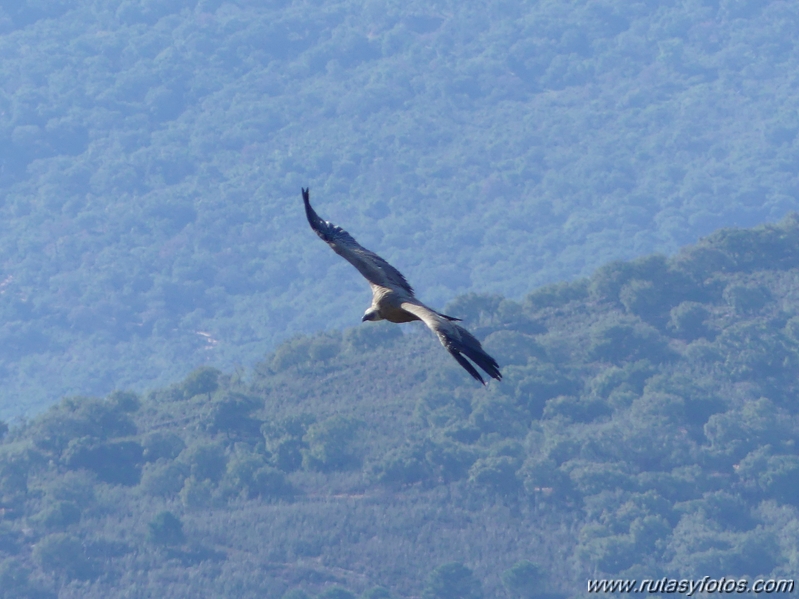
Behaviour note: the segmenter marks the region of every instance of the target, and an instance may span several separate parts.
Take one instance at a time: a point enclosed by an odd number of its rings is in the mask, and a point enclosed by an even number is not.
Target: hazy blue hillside
[[[419,326],[407,335],[384,323],[294,337],[251,370],[225,373],[203,366],[178,382],[143,395],[117,391],[103,398],[69,397],[29,421],[9,428],[0,421],[0,598],[13,599],[104,599],[109,597],[191,599],[558,599],[586,597],[587,578],[794,579],[799,559],[799,214],[770,227],[723,230],[668,259],[660,254],[606,265],[586,279],[545,287],[518,301],[477,294],[462,295],[450,305],[503,365],[503,381],[480,386]]]
[[[64,393],[104,393],[121,386],[141,389],[166,382],[203,362],[225,367],[252,363],[288,335],[356,323],[368,299],[363,282],[308,231],[299,204],[299,187],[309,184],[321,215],[349,229],[360,241],[396,264],[429,302],[439,306],[464,291],[482,291],[518,298],[543,283],[584,275],[611,259],[675,250],[720,226],[776,220],[797,204],[796,90],[799,7],[793,3],[738,0],[661,3],[617,1],[583,2],[233,2],[174,0],[30,1],[0,4],[0,257],[0,369],[4,393],[0,416],[37,410]]]

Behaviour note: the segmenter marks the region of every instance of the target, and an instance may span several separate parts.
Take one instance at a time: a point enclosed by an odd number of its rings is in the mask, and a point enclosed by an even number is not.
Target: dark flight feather
[[[413,289],[402,274],[381,257],[363,247],[344,229],[320,218],[310,205],[308,189],[303,188],[302,192],[307,219],[311,227],[334,251],[352,264],[370,283],[388,288],[396,286],[413,295]]]
[[[472,334],[462,327],[452,324],[451,327],[455,329],[455,335],[445,329],[440,328],[436,331],[442,339],[443,344],[448,351],[472,376],[483,384],[486,383],[480,375],[465,359],[463,355],[467,357],[494,379],[501,380],[502,376],[498,364],[495,359],[485,352],[480,343]]]

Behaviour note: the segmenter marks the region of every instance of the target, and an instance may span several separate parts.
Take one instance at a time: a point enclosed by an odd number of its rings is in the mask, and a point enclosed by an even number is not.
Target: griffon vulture
[[[310,205],[309,190],[303,188],[302,192],[306,215],[312,230],[337,253],[353,265],[369,282],[373,295],[372,302],[361,321],[372,321],[387,320],[394,323],[402,323],[420,320],[436,335],[444,347],[471,376],[485,385],[485,381],[480,374],[466,358],[470,359],[491,377],[501,381],[501,375],[497,361],[484,351],[479,341],[465,329],[453,322],[459,319],[436,312],[415,298],[413,289],[401,273],[379,256],[361,246],[353,237],[340,227],[321,219]]]

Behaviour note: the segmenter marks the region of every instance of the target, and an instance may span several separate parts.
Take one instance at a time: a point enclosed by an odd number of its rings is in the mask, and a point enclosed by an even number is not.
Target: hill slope
[[[457,591],[472,597],[582,595],[586,578],[789,577],[797,570],[799,423],[796,400],[799,353],[799,217],[793,216],[776,225],[748,230],[723,230],[669,259],[657,255],[603,266],[589,279],[543,288],[516,302],[496,296],[463,295],[446,309],[465,318],[503,365],[504,381],[481,388],[422,330],[401,336],[398,327],[373,325],[291,339],[250,373],[224,374],[206,367],[143,398],[121,391],[102,399],[68,398],[36,419],[7,433],[0,447],[0,584],[9,597],[102,597],[115,595],[189,597],[339,597],[446,597]]]
[[[365,300],[362,283],[308,233],[298,201],[300,185],[310,185],[320,211],[399,267],[434,306],[473,289],[518,298],[542,284],[587,275],[609,260],[675,250],[720,226],[759,224],[797,208],[795,95],[797,6],[783,2],[660,3],[544,1],[517,6],[502,2],[299,2],[102,0],[94,1],[29,0],[0,7],[0,73],[5,84],[0,101],[0,311],[0,372],[5,390],[0,415],[33,414],[64,393],[106,393],[119,386],[143,389],[181,377],[197,364],[250,365],[291,334],[349,325],[360,315]]]

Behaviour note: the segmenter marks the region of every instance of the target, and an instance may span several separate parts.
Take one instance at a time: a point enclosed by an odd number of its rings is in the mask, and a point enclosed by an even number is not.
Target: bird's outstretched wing
[[[442,344],[455,359],[470,375],[483,384],[486,384],[482,376],[466,358],[471,360],[491,377],[497,380],[501,380],[502,376],[497,363],[482,347],[479,341],[470,332],[420,303],[402,302],[401,308],[422,320],[427,327],[436,334]]]
[[[378,255],[362,247],[351,235],[341,228],[329,222],[322,220],[310,205],[308,189],[303,188],[302,193],[307,219],[312,229],[338,254],[349,262],[368,280],[370,284],[393,289],[399,288],[413,296],[413,289],[401,273]]]

